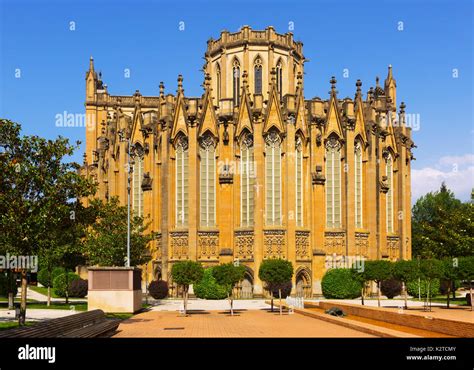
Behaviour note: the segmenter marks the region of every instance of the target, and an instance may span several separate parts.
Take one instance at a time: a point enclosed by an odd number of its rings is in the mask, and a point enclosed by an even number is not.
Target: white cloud
[[[412,201],[414,202],[421,196],[431,191],[439,190],[441,183],[444,181],[449,189],[455,193],[456,197],[464,201],[469,200],[474,183],[474,154],[466,154],[462,156],[443,156],[433,166],[420,169],[412,169]]]

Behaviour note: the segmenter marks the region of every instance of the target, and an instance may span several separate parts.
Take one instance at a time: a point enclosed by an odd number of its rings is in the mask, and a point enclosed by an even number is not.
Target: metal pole
[[[127,241],[127,256],[126,267],[130,267],[130,195],[131,187],[130,185],[131,181],[130,172],[131,174],[130,159],[130,152],[131,142],[129,138],[128,143],[128,170],[127,183],[128,181],[127,188]]]

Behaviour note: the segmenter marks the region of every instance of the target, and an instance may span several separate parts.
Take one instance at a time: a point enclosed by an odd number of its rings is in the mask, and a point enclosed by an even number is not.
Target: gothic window
[[[393,233],[394,229],[393,224],[393,160],[391,154],[388,154],[386,161],[386,168],[387,184],[389,188],[386,197],[386,208],[387,230],[388,233]]]
[[[143,215],[143,197],[142,182],[144,170],[144,161],[143,157],[139,155],[135,157],[133,166],[132,187],[133,211],[135,215],[142,217]]]
[[[341,228],[341,146],[339,141],[336,138],[332,137],[327,141],[325,150],[326,158],[326,224],[327,228]]]
[[[255,59],[254,69],[255,87],[255,94],[262,94],[262,62],[260,58]]]
[[[362,168],[363,164],[362,159],[362,147],[360,142],[356,142],[355,147],[354,159],[355,175],[355,227],[361,229],[363,226],[363,174]]]
[[[277,132],[272,131],[266,136],[265,155],[266,177],[265,185],[266,185],[265,193],[266,191],[266,224],[270,226],[275,225],[281,225],[281,139]]]
[[[242,139],[241,148],[241,171],[240,169],[241,177],[241,226],[246,227],[253,226],[254,220],[254,187],[255,179],[254,156],[253,139],[251,134],[247,133]]]
[[[215,148],[215,144],[213,139],[210,135],[206,135],[200,142],[200,225],[203,227],[211,227],[215,226],[215,203],[216,181]]]
[[[233,63],[233,98],[234,106],[238,106],[240,102],[239,100],[240,98],[240,64],[236,58]]]
[[[303,152],[302,141],[300,137],[296,137],[295,158],[295,176],[296,192],[295,190],[296,196],[296,226],[303,226]]]
[[[221,71],[220,66],[217,62],[216,67],[216,81],[217,87],[216,85],[217,98],[218,102],[221,98]]]
[[[283,80],[282,77],[282,73],[283,67],[282,69],[282,64],[281,60],[279,60],[276,67],[276,73],[277,91],[278,91],[280,100],[282,100],[282,89],[283,91],[282,84]]]
[[[188,143],[186,137],[181,137],[177,144],[176,153],[176,227],[186,227],[188,223]]]

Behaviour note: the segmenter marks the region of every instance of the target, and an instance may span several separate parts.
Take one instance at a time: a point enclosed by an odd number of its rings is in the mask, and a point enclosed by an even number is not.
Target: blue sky
[[[133,94],[137,88],[144,95],[157,95],[159,82],[164,81],[167,92],[175,93],[177,74],[183,74],[186,95],[201,95],[203,57],[208,37],[218,38],[221,30],[237,31],[239,27],[246,24],[257,30],[272,24],[279,33],[287,32],[291,21],[295,38],[304,42],[304,55],[310,60],[305,67],[305,94],[307,98],[317,96],[328,98],[330,76],[337,76],[339,97],[354,96],[356,79],[362,79],[364,92],[375,83],[375,76],[385,79],[388,65],[392,64],[397,86],[397,100],[406,102],[407,112],[419,118],[420,128],[412,134],[418,147],[414,152],[416,159],[413,163],[413,198],[439,187],[440,182],[444,180],[460,199],[467,200],[474,185],[473,40],[473,1],[368,1],[362,2],[334,1],[207,1],[44,1],[0,0],[0,116],[22,123],[24,134],[36,134],[51,138],[61,135],[76,140],[85,140],[85,128],[60,128],[55,126],[55,116],[65,111],[69,113],[84,113],[85,77],[90,55],[94,56],[96,69],[100,70],[111,94]],[[126,68],[131,70],[130,78],[123,77]],[[78,152],[73,158],[81,162],[82,152]],[[349,71],[349,78],[342,77],[346,67]],[[184,22],[185,30],[179,30],[180,22]],[[76,30],[70,30],[72,21]]]

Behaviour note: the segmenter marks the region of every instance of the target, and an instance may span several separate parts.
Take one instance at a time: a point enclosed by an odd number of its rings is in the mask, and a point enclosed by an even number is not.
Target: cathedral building
[[[356,80],[354,97],[339,98],[334,76],[329,81],[327,98],[307,98],[304,94],[304,66],[303,43],[293,40],[293,33],[277,34],[272,26],[258,32],[245,25],[236,33],[223,31],[217,40],[208,39],[205,55],[203,94],[196,97],[186,96],[182,76],[178,77],[176,94],[167,93],[162,82],[157,96],[142,96],[138,90],[131,96],[111,95],[94,67],[92,57],[86,76],[86,108],[87,120],[84,171],[98,182],[98,198],[107,199],[117,195],[123,205],[127,204],[128,154],[130,150],[133,162],[130,185],[132,211],[146,219],[157,236],[150,246],[152,259],[147,272],[151,277],[169,280],[172,263],[195,259],[207,267],[236,260],[247,267],[247,274],[239,289],[242,297],[262,296],[264,287],[258,277],[259,266],[264,259],[281,258],[290,260],[294,267],[294,294],[309,297],[321,295],[321,278],[334,259],[348,257],[366,259],[411,259],[411,208],[410,163],[413,158],[411,132],[405,121],[405,104],[401,102],[397,113],[396,83],[390,65],[383,86],[378,81],[363,97],[361,80]]]

